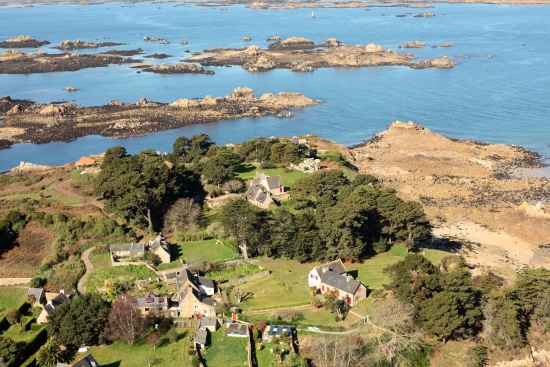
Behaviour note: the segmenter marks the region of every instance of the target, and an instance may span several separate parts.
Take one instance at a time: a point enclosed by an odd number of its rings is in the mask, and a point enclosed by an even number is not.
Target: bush
[[[485,366],[488,360],[487,347],[479,345],[478,346],[470,347],[467,352],[468,367],[481,367]]]
[[[57,223],[63,223],[67,222],[68,217],[61,213],[58,213],[54,218],[54,222]]]
[[[35,277],[31,279],[30,286],[32,288],[38,288],[42,287],[46,283],[46,279],[42,277],[38,276],[35,276]]]
[[[276,165],[274,163],[267,161],[260,163],[260,168],[263,169],[272,169],[276,168]]]

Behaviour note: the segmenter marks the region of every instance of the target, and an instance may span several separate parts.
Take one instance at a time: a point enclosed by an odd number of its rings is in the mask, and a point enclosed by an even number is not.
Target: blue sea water
[[[386,8],[358,9],[316,9],[312,20],[308,9],[280,10],[252,10],[236,5],[223,12],[219,7],[173,6],[177,3],[152,4],[110,3],[90,6],[68,5],[37,6],[30,8],[0,8],[0,40],[24,34],[52,43],[41,48],[46,52],[59,52],[50,48],[66,39],[102,42],[108,41],[129,43],[115,49],[134,49],[140,46],[148,55],[154,52],[174,55],[164,60],[144,59],[156,62],[175,63],[194,52],[218,46],[240,47],[244,44],[267,47],[266,37],[278,34],[283,38],[297,36],[309,38],[318,43],[332,36],[351,45],[374,43],[396,50],[398,45],[414,39],[437,45],[448,40],[453,48],[401,49],[423,59],[446,55],[462,63],[451,69],[433,69],[415,70],[405,67],[382,67],[347,69],[319,69],[312,73],[295,73],[288,70],[276,70],[264,73],[251,73],[240,68],[212,68],[216,75],[160,75],[149,73],[138,73],[127,64],[69,72],[22,75],[0,75],[0,94],[44,103],[71,99],[84,106],[105,104],[114,99],[131,102],[143,97],[153,101],[172,102],[180,98],[223,96],[239,86],[253,88],[258,96],[265,92],[300,92],[313,99],[322,99],[325,103],[293,112],[294,119],[280,119],[270,117],[225,121],[204,125],[194,125],[144,136],[118,140],[97,136],[88,136],[69,143],[19,144],[0,152],[0,172],[15,166],[22,160],[40,164],[59,164],[77,160],[80,156],[103,152],[110,146],[123,145],[133,154],[147,148],[168,152],[177,136],[207,133],[218,143],[240,142],[259,136],[288,136],[311,133],[348,145],[356,144],[387,128],[393,118],[421,123],[435,132],[456,138],[521,145],[550,158],[550,7],[471,4],[434,4],[437,16],[429,18],[412,18],[424,9]],[[169,39],[170,45],[141,41],[144,35]],[[64,90],[69,85],[78,88],[77,92],[69,93]],[[252,42],[242,42],[243,35],[251,36]],[[403,18],[394,16],[402,13],[412,13]],[[189,40],[187,45],[178,44],[183,39]]]

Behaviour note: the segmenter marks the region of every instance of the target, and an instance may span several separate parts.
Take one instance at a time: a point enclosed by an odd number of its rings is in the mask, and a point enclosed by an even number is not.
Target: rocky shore
[[[542,247],[550,242],[550,222],[545,213],[550,213],[550,179],[543,177],[519,177],[514,174],[519,168],[537,168],[542,166],[539,155],[520,147],[452,139],[431,132],[423,126],[411,123],[395,122],[388,130],[378,134],[364,144],[350,150],[352,162],[361,172],[370,173],[382,180],[382,185],[395,188],[403,200],[420,200],[434,228],[434,236],[439,237],[455,237],[461,244],[450,241],[436,241],[435,245],[464,255],[470,265],[482,268],[509,279],[515,275],[515,270],[536,265],[550,268],[550,262],[542,256],[536,256]]]
[[[0,55],[0,74],[19,74],[42,73],[64,71],[74,71],[86,68],[103,67],[113,64],[134,63],[140,63],[143,61],[129,58],[118,56],[125,51],[116,51],[112,54],[112,52],[96,54],[47,54],[40,51],[35,54],[14,53],[6,54],[7,51]],[[132,54],[138,50],[130,51]]]
[[[29,36],[20,35],[21,36],[0,42],[0,48],[36,48],[40,47],[44,45],[50,44],[50,42],[45,40],[43,41],[39,41]]]
[[[251,72],[262,72],[275,69],[290,69],[294,71],[313,71],[318,68],[335,67],[362,67],[385,66],[406,66],[417,69],[436,67],[437,68],[451,68],[457,65],[454,61],[446,57],[412,63],[416,56],[399,53],[390,50],[384,51],[380,45],[373,44],[350,46],[333,38],[325,40],[322,44],[316,45],[311,40],[295,37],[269,45],[267,49],[262,49],[255,45],[234,49],[222,47],[197,53],[182,61],[194,63],[198,63],[203,66],[230,66],[237,65]]]
[[[107,105],[91,107],[80,107],[73,103],[54,105],[37,104],[24,100],[14,100],[7,96],[0,99],[0,119],[5,123],[0,128],[0,148],[6,148],[15,143],[45,143],[53,141],[71,141],[87,135],[98,135],[121,138],[146,134],[158,131],[172,129],[191,124],[206,123],[245,117],[258,117],[278,114],[292,108],[299,108],[315,105],[314,101],[298,93],[263,94],[260,98],[256,98],[252,89],[246,88],[238,88],[224,97],[213,98],[207,95],[203,100],[181,99],[171,104],[147,101],[144,97],[139,102],[126,104],[119,101],[113,101]]]
[[[331,4],[325,4],[301,2],[292,2],[288,3],[284,2],[269,3],[263,2],[254,2],[249,5],[244,6],[251,9],[267,9],[271,10],[292,9],[310,8],[315,9],[324,8],[322,9],[334,8],[338,9],[345,8],[365,8],[390,7],[415,8],[432,8],[432,6],[424,4],[405,4],[401,3],[397,4],[377,4],[362,2],[335,2]],[[242,3],[239,1],[229,1],[225,4]]]
[[[183,64],[179,63],[181,64],[177,64],[167,65],[165,64],[155,65],[151,67],[147,67],[142,70],[145,72],[150,72],[160,74],[202,74],[213,75],[214,71],[209,70],[205,70],[204,68],[191,64]]]
[[[105,42],[103,43],[85,42],[78,39],[72,43],[70,40],[66,40],[54,48],[62,50],[68,50],[85,49],[105,47],[113,47],[115,46],[126,45],[123,43]]]

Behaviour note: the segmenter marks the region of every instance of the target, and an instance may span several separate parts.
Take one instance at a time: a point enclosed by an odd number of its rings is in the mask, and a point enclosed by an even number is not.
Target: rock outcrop
[[[153,67],[148,67],[143,69],[144,72],[151,72],[161,74],[204,74],[213,75],[215,71],[208,70],[193,64],[185,64],[180,63],[176,64],[168,65],[164,64],[156,65]]]
[[[274,43],[269,45],[268,48],[270,50],[299,50],[315,48],[315,45],[313,41],[305,38],[297,37],[292,37],[283,41]]]
[[[71,86],[70,86],[66,88],[66,91],[73,92],[73,91],[77,91],[78,89]]]
[[[409,41],[400,46],[399,44],[398,48],[424,48],[426,44],[425,42],[415,41]]]
[[[432,12],[424,12],[426,13],[422,13],[415,15],[413,16],[415,17],[433,17],[436,15]]]
[[[296,165],[291,163],[290,168],[299,170],[305,173],[311,173],[320,170],[320,160],[318,159],[309,158],[305,158],[302,162]]]
[[[243,39],[245,41],[251,41],[251,38],[248,36],[244,36]]]
[[[280,37],[277,33],[275,36],[266,38],[266,41],[280,41]]]
[[[124,43],[120,43],[108,42],[103,43],[85,42],[78,39],[72,43],[70,40],[66,40],[54,48],[62,50],[66,50],[85,49],[91,48],[110,47],[124,45]]]
[[[442,57],[439,57],[433,60],[423,60],[417,63],[411,63],[410,66],[415,69],[421,69],[434,67],[437,68],[453,68],[457,63],[453,61],[453,60],[446,56]]]
[[[452,47],[452,44],[448,42],[444,42],[439,45],[442,47]]]
[[[0,43],[0,48],[37,48],[51,43],[48,41],[39,41],[29,36],[22,35],[15,38],[8,39]]]

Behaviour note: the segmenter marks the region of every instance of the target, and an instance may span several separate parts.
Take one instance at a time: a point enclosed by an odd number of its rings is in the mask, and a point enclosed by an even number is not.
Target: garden
[[[212,343],[206,350],[202,352],[202,357],[205,362],[206,367],[216,367],[220,366],[227,367],[242,367],[243,365],[247,365],[247,353],[246,349],[249,339],[250,338],[236,337],[231,337],[227,335],[227,327],[222,327],[212,334],[211,339]]]

